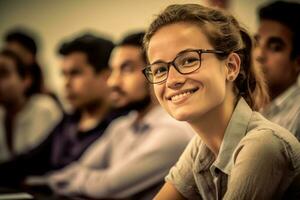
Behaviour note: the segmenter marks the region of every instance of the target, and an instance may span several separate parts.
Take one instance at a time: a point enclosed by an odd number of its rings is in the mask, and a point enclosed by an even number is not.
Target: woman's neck
[[[210,150],[214,153],[214,154],[216,158],[218,154],[224,137],[225,131],[231,118],[231,116],[234,110],[235,104],[235,100],[231,98],[227,98],[224,102],[219,105],[193,122],[189,122],[192,127],[197,133]]]

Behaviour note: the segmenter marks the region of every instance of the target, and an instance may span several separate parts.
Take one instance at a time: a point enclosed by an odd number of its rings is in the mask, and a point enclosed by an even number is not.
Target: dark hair
[[[18,43],[34,55],[36,55],[38,48],[37,50],[37,45],[35,40],[33,38],[29,33],[25,33],[25,31],[16,29],[11,31],[6,34],[5,39],[6,42],[16,42]]]
[[[21,59],[17,54],[10,50],[5,49],[0,52],[1,57],[2,56],[10,59],[14,62],[16,69],[16,70],[19,76],[23,79],[29,74],[28,70],[24,63],[23,63]]]
[[[95,72],[99,72],[103,70],[108,68],[108,63],[111,52],[114,47],[114,45],[112,41],[90,34],[85,34],[71,41],[66,42],[61,45],[59,49],[60,54],[65,56],[75,52],[81,52],[85,54],[86,54],[88,62],[90,63],[90,65],[94,68]]]
[[[34,34],[35,33],[30,30],[25,28],[16,28],[7,33],[5,40],[7,42],[16,42],[26,49],[34,56],[36,56],[38,50],[36,40],[33,36]],[[36,60],[33,63],[28,66],[26,66],[26,70],[28,71],[28,75],[30,75],[32,82],[31,86],[27,89],[26,94],[27,96],[31,96],[32,94],[39,93],[43,92],[44,88],[44,81],[42,71],[40,66]]]
[[[142,58],[146,64],[147,61],[146,54],[146,53],[143,48],[143,39],[145,35],[145,32],[143,31],[139,32],[137,32],[126,35],[118,44],[117,46],[134,46],[140,48],[141,48],[142,52]]]
[[[41,93],[43,89],[43,81],[40,67],[36,64],[32,65],[25,65],[24,63],[19,56],[14,52],[10,50],[6,49],[5,49],[0,52],[0,55],[7,57],[15,62],[17,72],[21,78],[26,78],[24,77],[28,76],[31,78],[32,82],[25,92],[25,95],[28,97],[32,95],[37,93]]]
[[[291,54],[291,58],[296,58],[299,54],[300,56],[300,28],[299,24],[300,16],[300,4],[295,2],[288,2],[278,1],[269,4],[260,8],[259,11],[259,19],[262,20],[271,20],[276,21],[284,25],[289,28],[289,29],[292,33],[292,44],[293,48]]]
[[[238,54],[241,60],[241,65],[239,75],[235,81],[235,85],[238,91],[238,95],[244,97],[245,99],[252,109],[257,110],[267,103],[268,97],[266,86],[262,73],[252,63],[251,53],[252,49],[252,39],[244,28],[242,28],[234,17],[224,11],[214,9],[195,4],[186,4],[180,5],[177,4],[169,6],[160,14],[157,17],[151,24],[144,38],[144,45],[147,51],[149,42],[154,34],[161,28],[167,25],[182,22],[194,24],[202,28],[209,41],[215,49],[225,52],[225,55],[217,55],[219,59],[225,59],[230,53],[234,52]]]

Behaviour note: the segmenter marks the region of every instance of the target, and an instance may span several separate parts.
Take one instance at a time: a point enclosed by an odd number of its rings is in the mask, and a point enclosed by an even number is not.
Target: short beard
[[[143,111],[144,110],[151,104],[152,100],[150,95],[146,95],[143,99],[132,102],[131,102],[128,104],[122,107],[115,109],[122,112],[129,112],[133,110],[135,110],[139,112]]]

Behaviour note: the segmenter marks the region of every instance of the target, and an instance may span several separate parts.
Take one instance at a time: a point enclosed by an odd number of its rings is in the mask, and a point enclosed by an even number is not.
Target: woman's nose
[[[182,74],[178,72],[176,68],[172,66],[171,65],[168,72],[168,76],[166,82],[167,87],[175,89],[176,88],[181,87],[185,81],[186,80],[185,75]]]

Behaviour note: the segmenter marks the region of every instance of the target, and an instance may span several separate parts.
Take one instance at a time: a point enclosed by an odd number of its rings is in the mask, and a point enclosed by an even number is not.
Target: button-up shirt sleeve
[[[274,197],[275,191],[279,188],[283,189],[288,187],[289,183],[288,181],[281,182],[283,177],[288,177],[290,170],[292,170],[291,166],[289,149],[287,144],[277,136],[274,135],[271,130],[256,130],[256,133],[249,133],[249,136],[244,138],[239,145],[234,154],[234,164],[232,168],[227,191],[224,198],[225,200],[244,199],[282,199],[279,197]]]

